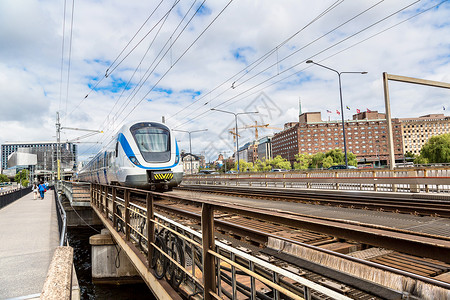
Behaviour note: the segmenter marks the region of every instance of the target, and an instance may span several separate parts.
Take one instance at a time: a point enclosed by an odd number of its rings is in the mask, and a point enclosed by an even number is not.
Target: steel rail
[[[294,274],[289,271],[282,268],[276,266],[258,258],[251,256],[246,253],[235,248],[229,246],[219,241],[216,241],[215,244],[220,247],[232,253],[238,254],[241,257],[264,267],[270,270],[273,270],[280,274],[292,279],[314,290],[318,291],[322,293],[327,294],[331,293],[334,299],[349,299],[344,295],[337,293],[306,279]],[[184,226],[178,223],[177,226],[190,233],[198,237],[201,237],[200,233],[197,232],[188,227]],[[154,214],[159,218],[173,224],[176,222],[159,214]],[[216,254],[212,251],[212,255],[216,256]],[[209,253],[213,250],[208,250]],[[250,276],[254,276],[252,273]]]
[[[107,208],[111,201],[121,201],[116,197],[109,197],[108,186],[95,185],[93,194],[92,207],[104,224],[111,232],[115,239],[122,248],[126,247],[132,251],[127,251],[131,256],[132,262],[144,278],[148,279],[149,272],[148,265],[150,261],[149,253],[147,253],[147,258],[133,242],[133,238],[131,235],[137,233],[134,231],[130,232],[131,223],[133,219],[132,213],[130,207],[135,207],[145,213],[149,222],[154,222],[153,217],[150,219],[148,203],[147,208],[136,205],[130,202],[130,196],[132,189],[123,188],[125,201],[124,213],[126,222],[125,223],[126,233],[124,234],[116,231],[114,220],[112,222],[108,217],[110,212]],[[275,270],[279,274],[286,276],[314,290],[337,299],[351,299],[325,286],[322,286],[316,283],[300,277],[290,272],[255,257],[251,257],[247,259],[270,269]],[[203,239],[203,253],[204,257],[208,254],[214,258],[214,253],[209,248],[205,253],[205,246],[204,235],[190,229],[160,215],[151,213],[153,216],[166,221],[194,235]],[[206,282],[204,282],[205,296],[206,299],[206,293],[211,294],[216,288],[207,288]],[[245,256],[245,253],[237,249],[230,249],[229,251],[240,256]],[[147,191],[137,191],[137,193],[155,196],[159,193]],[[153,242],[147,237],[147,243],[157,250],[162,250]],[[285,291],[285,289],[276,282],[272,285],[276,290]],[[166,253],[161,254],[171,261],[176,262]],[[215,242],[216,246],[227,247],[219,242]],[[204,278],[208,277],[205,273],[207,268],[203,267]],[[252,276],[259,276],[257,273],[251,272]],[[181,268],[185,273],[189,273],[185,268]],[[178,267],[182,267],[180,264],[174,263]],[[114,190],[118,188],[113,187],[113,195],[115,194]],[[151,208],[155,203],[151,203]],[[204,217],[202,214],[202,222]],[[206,266],[204,260],[203,265]],[[144,265],[147,269],[143,269]]]
[[[450,201],[437,200],[409,199],[402,197],[397,198],[393,197],[389,198],[372,195],[355,195],[351,192],[344,194],[316,192],[314,195],[311,191],[306,192],[301,190],[291,191],[293,190],[264,188],[260,189],[256,188],[212,186],[200,186],[186,185],[176,188],[180,190],[186,190],[226,194],[248,197],[265,197],[287,201],[291,201],[307,203],[317,203],[358,208],[378,210],[380,209],[388,211],[445,217],[450,219]]]
[[[450,240],[441,239],[424,236],[420,236],[405,232],[400,232],[386,228],[368,228],[355,223],[348,223],[340,221],[330,220],[326,220],[310,217],[297,215],[290,212],[251,207],[233,203],[225,203],[222,201],[195,199],[160,193],[153,193],[164,199],[171,199],[177,201],[186,201],[199,204],[208,204],[221,211],[267,221],[278,224],[300,228],[330,235],[349,240],[354,240],[363,243],[386,248],[410,254],[439,260],[448,263],[450,262]]]
[[[211,176],[188,177],[183,180],[188,181],[227,181],[234,182],[238,181],[247,182],[257,181],[286,182],[292,182],[297,183],[301,182],[318,183],[322,183],[316,181],[320,180],[327,183],[343,183],[366,184],[407,184],[430,185],[448,185],[450,178],[449,176],[432,177],[418,176],[383,177],[354,177],[350,176],[342,177],[332,177],[328,176],[318,177],[269,177],[253,176],[244,177],[240,176],[232,177],[225,177]]]
[[[450,283],[443,282],[432,278],[419,275],[398,269],[373,262],[361,259],[336,252],[316,246],[304,243],[284,237],[238,225],[218,219],[214,219],[215,223],[220,226],[227,226],[240,232],[245,232],[262,237],[266,237],[266,241],[270,237],[290,243],[302,246],[314,250],[348,260],[354,262],[362,264],[379,269],[418,280],[447,289],[450,289]],[[176,207],[172,207],[168,205],[160,204],[156,203],[153,204],[161,209],[169,211],[172,213],[181,215],[185,217],[197,220],[201,220],[201,215],[197,213]]]

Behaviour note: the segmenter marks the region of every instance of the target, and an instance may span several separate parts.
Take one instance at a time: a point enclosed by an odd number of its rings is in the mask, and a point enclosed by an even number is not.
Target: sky
[[[215,160],[220,152],[230,156],[234,146],[230,130],[236,126],[234,114],[211,110],[211,108],[238,113],[239,147],[255,138],[255,129],[246,126],[266,124],[273,129],[258,128],[259,138],[282,130],[285,123],[298,121],[300,100],[302,112],[322,112],[322,120],[339,120],[340,102],[337,72],[369,72],[364,74],[341,74],[345,119],[351,119],[358,109],[385,112],[382,72],[450,83],[450,1],[356,0],[298,1],[242,0],[212,1],[172,0],[143,1],[139,0],[1,0],[0,8],[0,143],[16,141],[56,141],[56,117],[58,112],[62,127],[104,131],[82,139],[88,132],[68,129],[62,129],[61,140],[78,142],[80,160],[86,160],[108,144],[114,134],[124,122],[164,120],[174,130],[191,131],[192,152],[205,154],[209,160]],[[434,113],[450,114],[450,90],[395,82],[389,82],[392,117],[414,117]],[[189,133],[179,131],[175,134],[181,149],[189,151]],[[336,71],[305,63],[311,60]]]

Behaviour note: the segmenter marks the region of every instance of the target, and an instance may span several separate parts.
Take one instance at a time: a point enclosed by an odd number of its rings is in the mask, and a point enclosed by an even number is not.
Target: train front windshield
[[[170,133],[168,129],[158,124],[148,123],[139,123],[132,126],[130,130],[141,153],[143,157],[146,162],[166,162],[170,160]]]

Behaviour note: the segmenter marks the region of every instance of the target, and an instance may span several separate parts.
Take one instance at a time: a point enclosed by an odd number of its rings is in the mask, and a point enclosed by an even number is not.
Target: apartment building
[[[430,137],[447,133],[450,133],[450,116],[446,116],[443,114],[429,114],[415,118],[404,118],[400,119],[401,128],[403,140],[403,149],[404,153],[409,152],[418,155],[423,145],[428,141]]]
[[[295,163],[295,155],[298,153],[313,154],[320,152],[325,152],[337,148],[344,149],[344,144],[342,122],[338,121],[322,121],[320,112],[304,113],[299,116],[299,122],[294,122],[286,123],[284,130],[274,135],[272,139],[272,151],[274,157],[280,155],[292,163]],[[349,120],[345,121],[345,126],[347,147],[347,151],[355,154],[358,161],[363,162],[385,163],[388,159],[388,147],[387,126],[385,115],[374,111],[372,112],[362,112],[353,116],[353,120]],[[401,125],[399,119],[392,119],[394,142],[394,153],[396,159],[403,159],[403,147]]]

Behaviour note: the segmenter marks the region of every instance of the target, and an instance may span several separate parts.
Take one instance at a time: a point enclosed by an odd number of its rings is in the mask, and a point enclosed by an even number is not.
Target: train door
[[[108,179],[107,172],[109,165],[109,158],[108,153],[109,152],[105,151],[103,161],[103,170],[102,175],[104,176],[105,184],[107,184],[109,183]]]

